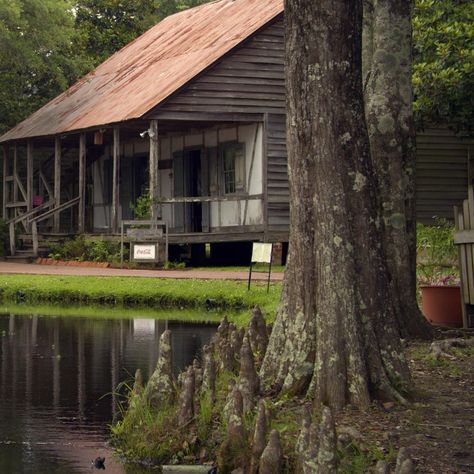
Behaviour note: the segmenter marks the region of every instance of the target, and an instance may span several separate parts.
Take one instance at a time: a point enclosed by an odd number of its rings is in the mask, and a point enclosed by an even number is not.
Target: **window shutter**
[[[236,145],[235,152],[235,168],[236,192],[241,193],[246,191],[246,178],[245,155],[245,143],[240,143]]]

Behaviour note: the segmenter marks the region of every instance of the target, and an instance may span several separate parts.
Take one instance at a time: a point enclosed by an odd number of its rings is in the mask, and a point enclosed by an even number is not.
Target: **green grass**
[[[257,304],[261,307],[270,321],[274,317],[281,291],[281,283],[272,283],[268,294],[265,284],[255,282],[248,292],[246,282],[198,280],[179,280],[125,277],[61,276],[31,275],[0,275],[0,300],[5,303],[45,304],[52,305],[107,306],[120,307],[119,312],[128,307],[142,307],[155,310],[164,309],[210,309],[220,311],[245,312]],[[241,321],[236,317],[236,323],[244,324],[248,315]],[[142,316],[142,309],[138,312]],[[71,311],[76,312],[75,308]]]
[[[73,305],[69,306],[53,305],[37,305],[8,303],[3,305],[0,309],[0,314],[27,315],[39,315],[47,317],[61,317],[82,318],[105,319],[150,319],[168,321],[205,322],[219,322],[223,316],[223,310],[204,311],[200,309],[189,308],[183,309],[154,309],[143,307],[126,308],[122,306],[107,307],[92,305],[79,306]],[[227,312],[225,313],[230,321],[244,321],[249,315],[249,310],[244,310],[237,312]]]

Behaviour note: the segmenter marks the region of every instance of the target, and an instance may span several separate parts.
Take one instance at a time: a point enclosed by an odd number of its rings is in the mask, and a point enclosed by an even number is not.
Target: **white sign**
[[[133,260],[156,261],[156,245],[154,244],[147,245],[141,244],[133,244]]]
[[[272,250],[273,244],[265,243],[254,243],[252,253],[252,262],[257,263],[266,263],[270,264],[272,256]]]

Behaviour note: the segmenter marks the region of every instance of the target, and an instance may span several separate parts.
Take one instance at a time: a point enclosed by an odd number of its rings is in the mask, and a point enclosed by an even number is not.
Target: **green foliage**
[[[265,285],[254,285],[248,292],[246,282],[199,280],[176,280],[136,277],[51,276],[43,275],[0,275],[0,302],[15,302],[18,292],[24,295],[24,303],[82,304],[93,305],[116,305],[161,308],[202,308],[202,319],[206,320],[206,313],[212,318],[213,312],[207,312],[210,300],[215,311],[224,309],[243,310],[259,305],[271,321],[274,317],[281,292],[281,284],[272,284],[268,295]],[[232,320],[239,325],[248,323],[248,314],[240,314]]]
[[[451,263],[455,260],[457,256],[453,237],[454,227],[450,222],[443,218],[436,218],[433,225],[429,226],[419,223],[417,225],[417,253],[425,257],[430,265],[443,265],[447,262]]]
[[[130,203],[130,208],[134,214],[135,219],[142,220],[149,220],[151,217],[151,208],[152,200],[147,190],[147,192],[138,197],[135,203]]]
[[[82,46],[86,54],[96,66],[100,63],[167,16],[184,9],[204,3],[209,0],[129,0],[125,2],[121,0],[76,0],[76,27],[81,35]]]
[[[116,262],[120,261],[120,243],[116,241],[96,240],[90,240],[88,243],[87,256],[87,260],[99,262]]]
[[[145,459],[151,460],[158,464],[173,457],[181,448],[175,436],[169,436],[175,429],[174,416],[177,408],[175,403],[171,402],[157,410],[149,406],[144,399],[143,395],[133,393],[131,385],[126,385],[125,403],[119,404],[123,419],[111,427],[112,443],[120,447],[120,451],[131,461],[135,460],[139,461]]]
[[[421,283],[436,285],[436,284],[445,285],[453,284],[458,282],[459,271],[457,265],[457,255],[453,236],[454,230],[454,226],[445,219],[436,218],[434,224],[429,226],[421,223],[417,224],[417,269],[418,277]]]
[[[79,78],[166,16],[186,8],[205,3],[205,0],[129,0],[125,2],[121,0],[0,0],[0,135],[63,91]]]
[[[74,47],[77,37],[75,29],[72,8],[72,1],[66,0],[0,0],[0,133],[4,132],[58,94],[85,72],[90,65],[87,60]]]
[[[9,237],[9,231],[8,226],[4,220],[0,218],[0,257],[2,257],[6,255],[8,245]]]
[[[417,269],[419,278],[422,283],[447,285],[457,283],[458,278],[457,257],[457,252],[455,247],[453,238],[454,226],[445,219],[440,218],[436,218],[434,224],[429,226],[419,223],[417,225]]]
[[[120,243],[116,241],[109,241],[97,239],[86,239],[83,235],[79,235],[74,238],[66,240],[60,244],[55,244],[51,245],[50,257],[57,260],[93,261],[98,262],[118,262],[120,259]]]
[[[361,446],[355,442],[351,442],[348,446],[343,447],[343,449],[338,452],[339,461],[338,472],[342,474],[364,474],[371,471],[371,468],[379,461],[386,461],[388,464],[396,459],[396,452],[392,447],[386,454],[381,451],[379,447],[373,444],[365,446]]]
[[[474,120],[474,43],[474,3],[470,0],[416,0],[413,18],[414,62],[413,78],[415,98],[414,108],[415,116],[419,126],[428,123],[448,123],[463,131],[472,131]]]

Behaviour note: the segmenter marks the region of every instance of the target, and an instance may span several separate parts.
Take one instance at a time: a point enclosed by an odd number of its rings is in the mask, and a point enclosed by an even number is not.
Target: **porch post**
[[[158,197],[158,171],[159,149],[158,126],[158,120],[151,120],[150,125],[150,140],[149,163],[149,193],[151,201],[151,220],[158,220],[158,203],[157,205]]]
[[[79,140],[79,195],[78,218],[78,232],[83,233],[85,229],[85,199],[86,177],[85,173],[86,165],[86,137],[85,133],[81,133]]]
[[[16,203],[18,202],[18,149],[16,141],[14,144],[13,151],[13,202]]]
[[[61,140],[59,136],[55,136],[55,141],[54,167],[54,193],[55,207],[58,207],[60,205],[61,191]],[[54,220],[53,229],[55,233],[59,233],[60,223],[60,213],[56,212],[54,215]]]
[[[27,212],[31,211],[33,207],[33,148],[33,144],[31,140],[28,140],[27,143],[27,198]]]
[[[3,165],[2,188],[2,216],[4,220],[7,220],[7,209],[6,205],[7,201],[7,185],[8,163],[8,153],[7,146],[3,145]]]
[[[112,233],[117,234],[118,232],[119,216],[119,207],[120,185],[119,181],[120,175],[120,131],[118,127],[115,127],[113,134],[113,170],[112,193]]]

